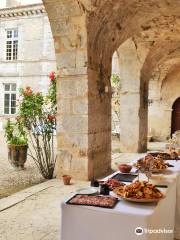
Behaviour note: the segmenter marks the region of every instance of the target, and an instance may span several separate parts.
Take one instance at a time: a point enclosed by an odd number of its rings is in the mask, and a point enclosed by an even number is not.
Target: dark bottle
[[[97,180],[93,179],[91,181],[91,186],[94,187],[99,187],[99,182]]]
[[[109,195],[109,190],[110,192],[109,187],[107,184],[102,184],[100,188],[100,194],[105,195]]]

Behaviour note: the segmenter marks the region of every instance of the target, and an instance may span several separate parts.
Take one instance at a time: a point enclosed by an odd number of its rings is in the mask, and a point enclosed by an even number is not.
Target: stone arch
[[[151,129],[151,133],[154,139],[159,141],[165,141],[170,137],[171,133],[171,121],[172,109],[172,105],[175,99],[179,96],[180,88],[180,73],[179,68],[180,64],[180,60],[176,54],[176,58],[169,59],[168,61],[162,62],[158,68],[158,79],[154,80],[158,83],[154,86],[154,91],[156,92],[156,96],[154,96],[151,106],[149,106],[149,116],[148,118],[149,122],[149,126]]]
[[[88,29],[89,49],[90,51],[95,49],[96,53],[96,59],[102,60],[102,52],[104,57],[104,58],[108,58],[110,53],[111,56],[118,47],[129,38],[135,35],[139,32],[141,32],[147,27],[146,24],[154,19],[161,16],[179,16],[180,5],[177,0],[169,1],[154,0],[150,0],[141,1],[133,0],[128,2],[112,0],[108,1],[98,1],[97,5],[95,10],[88,15],[88,20],[87,25]],[[108,48],[104,49],[104,47],[107,43]],[[108,10],[111,9],[111,11]]]
[[[151,79],[153,73],[157,67],[166,61],[170,59],[176,58],[180,53],[180,42],[178,41],[161,41],[163,42],[159,42],[155,43],[153,47],[151,48],[149,53],[145,61],[141,70],[141,88],[143,93],[142,96],[142,101],[144,101],[144,106],[146,109],[146,114],[143,116],[145,117],[146,115],[146,119],[148,122],[148,99],[149,85],[150,77]]]
[[[172,123],[173,119],[172,118],[172,114],[173,108],[172,108],[174,101],[180,97],[180,64],[178,64],[176,65],[171,67],[170,71],[169,71],[164,80],[162,84],[161,95],[161,104],[163,104],[163,102],[167,109],[164,113],[164,120],[165,118],[163,130],[165,136],[165,132],[168,137],[171,135],[172,131]]]
[[[155,44],[154,45],[150,50],[150,52],[147,57],[143,65],[141,72],[141,77],[142,81],[149,81],[156,67],[161,64],[161,63],[166,61],[169,59],[176,58],[180,53],[180,42],[178,41],[163,41]]]
[[[180,129],[180,95],[174,102],[172,106],[173,111],[172,112],[172,116],[171,131],[171,135],[177,131],[179,131]]]
[[[161,88],[161,99],[163,102],[165,99],[169,107],[173,105],[174,101],[180,96],[180,58],[179,60],[179,64],[177,64],[171,67],[165,78],[163,80]]]
[[[178,0],[150,0],[140,1],[134,0],[130,1],[102,0],[43,0],[50,22],[55,43],[56,58],[60,77],[59,78],[57,93],[58,107],[58,171],[59,175],[68,173],[77,178],[90,179],[106,173],[110,170],[111,164],[111,90],[110,81],[112,54],[124,41],[142,29],[145,17],[147,21],[162,15],[175,15],[179,14],[179,7]],[[140,113],[141,117],[146,109],[142,102]],[[145,89],[141,86],[141,99]]]
[[[97,77],[99,69],[103,69],[103,72],[106,73],[104,78],[104,82],[101,80],[102,85],[110,87],[109,85],[110,71],[112,59],[112,55],[115,50],[125,41],[130,37],[146,29],[146,22],[155,21],[164,15],[171,16],[172,12],[176,15],[180,14],[171,6],[168,7],[168,11],[166,11],[167,2],[159,1],[154,4],[154,1],[150,2],[143,1],[143,3],[137,3],[137,1],[131,1],[130,3],[126,4],[113,1],[104,1],[104,2],[97,11],[94,11],[88,15],[88,24],[93,25],[93,29],[89,28],[88,35],[88,60],[90,71],[93,69],[92,74],[89,78],[94,79],[94,71]],[[138,108],[138,114],[140,119],[139,126],[139,131],[138,136],[142,137],[138,140],[136,139],[138,147],[136,146],[136,151],[145,151],[147,146],[147,107],[148,103],[146,87],[146,83],[143,82],[143,79],[140,79],[140,105]],[[123,150],[130,151],[135,148],[124,148],[123,146]],[[126,143],[128,140],[128,134],[127,133]],[[162,12],[158,9],[162,7]],[[115,11],[109,11],[109,9],[113,9]],[[132,9],[136,10],[133,13]],[[134,21],[131,20],[134,16]],[[173,1],[172,5],[176,3]],[[146,20],[144,20],[146,15]],[[163,9],[162,4],[164,7]]]

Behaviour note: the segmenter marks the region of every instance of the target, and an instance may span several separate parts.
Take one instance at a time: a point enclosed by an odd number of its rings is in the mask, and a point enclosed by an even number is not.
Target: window
[[[15,114],[16,112],[16,84],[12,83],[14,84],[4,84],[4,114]]]
[[[16,29],[10,29],[12,30],[7,30],[6,33],[7,34],[6,37],[6,60],[17,60],[18,54],[18,30]]]

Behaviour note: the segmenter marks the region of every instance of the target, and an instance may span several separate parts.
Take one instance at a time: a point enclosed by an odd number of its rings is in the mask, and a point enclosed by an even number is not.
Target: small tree
[[[31,88],[27,87],[24,89],[20,89],[20,96],[19,117],[23,122],[27,130],[29,138],[30,143],[29,148],[30,153],[29,154],[35,162],[40,172],[44,178],[52,180],[56,161],[56,156],[54,152],[54,132],[56,128],[56,113],[57,109],[56,104],[56,85],[57,77],[53,71],[49,76],[51,81],[50,84],[49,91],[47,96],[43,96],[43,94],[38,92],[38,93],[33,92]]]

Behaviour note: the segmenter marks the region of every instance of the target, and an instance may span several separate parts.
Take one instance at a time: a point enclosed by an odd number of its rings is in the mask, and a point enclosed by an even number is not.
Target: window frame
[[[18,28],[8,28],[8,30],[7,28],[5,32],[6,34],[5,54],[5,57],[6,61],[17,61],[18,59],[19,40],[19,33]]]
[[[15,115],[17,112],[17,104],[16,106],[17,100],[17,84],[15,83],[3,83],[4,90],[3,97],[4,102],[3,107],[3,114],[6,115]],[[8,95],[9,95],[9,100],[8,98],[9,103],[7,108],[5,105],[5,96]],[[10,89],[9,90],[5,90],[5,86],[8,85],[10,86]],[[15,90],[12,89],[13,85],[15,85]],[[12,95],[13,97],[15,94],[15,100],[12,99]],[[5,109],[8,108],[8,113],[6,113]],[[15,102],[15,108],[12,103],[12,102]],[[13,110],[14,108],[15,112],[13,113],[12,109]]]

